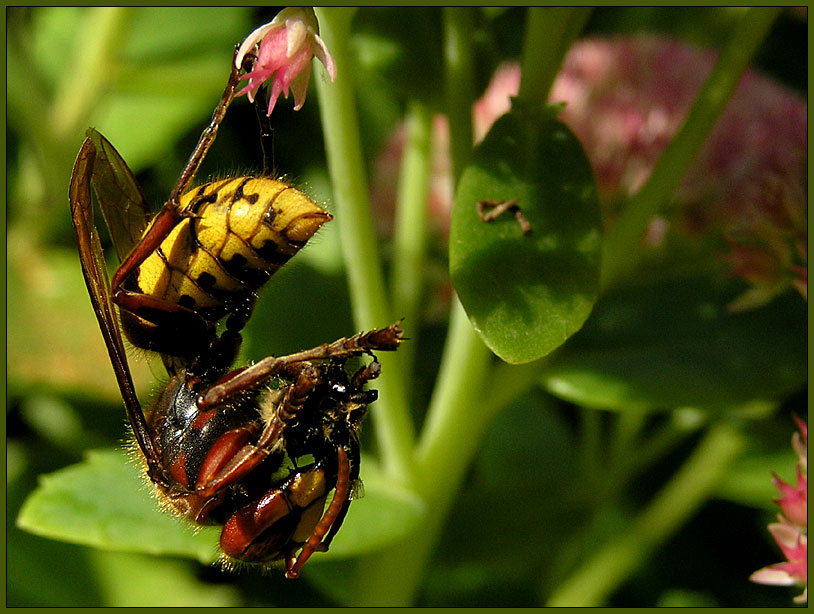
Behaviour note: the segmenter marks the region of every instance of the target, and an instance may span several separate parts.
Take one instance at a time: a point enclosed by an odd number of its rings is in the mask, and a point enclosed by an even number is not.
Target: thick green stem
[[[404,376],[407,382],[411,380],[420,319],[420,307],[424,282],[424,272],[423,267],[428,235],[427,228],[428,209],[427,200],[432,164],[432,112],[420,101],[411,101],[408,105],[406,121],[406,131],[399,183],[396,211],[392,281],[393,308],[411,329],[410,342],[399,348],[408,371]]]
[[[428,515],[422,531],[387,551],[360,561],[356,605],[395,605],[411,603],[414,599],[433,549],[467,468],[488,425],[498,411],[533,382],[533,370],[522,368],[510,377],[504,372],[504,379],[513,383],[511,393],[500,395],[484,394],[490,375],[491,353],[474,330],[459,302],[454,298],[450,319],[450,327],[438,377],[412,467],[412,486],[425,502]],[[447,103],[450,127],[453,174],[456,182],[471,154],[472,143],[471,106],[475,96],[473,74],[471,36],[473,22],[470,8],[444,8],[443,13],[445,33],[444,47]],[[322,32],[341,67],[340,59],[327,29]],[[539,81],[524,91],[535,91],[538,100],[544,100]],[[321,25],[330,11],[326,9],[319,12]],[[528,36],[527,41],[536,41],[538,34]],[[349,158],[348,149],[343,148],[345,159]],[[329,123],[324,111],[323,122]]]
[[[653,551],[688,520],[697,509],[710,497],[726,475],[744,445],[744,437],[734,427],[723,423],[712,427],[685,464],[639,516],[627,532],[602,547],[585,561],[550,597],[546,605],[592,607],[603,606],[615,589],[638,568],[645,563]]]
[[[528,9],[528,14],[521,68],[522,80],[517,99],[524,104],[540,106],[545,103],[548,93],[559,70],[566,52],[581,31],[593,9],[582,7],[534,7]]]
[[[350,27],[355,10],[343,8],[316,9],[322,36],[336,61],[337,69],[336,82],[330,83],[322,74],[316,78],[326,148],[336,207],[336,223],[339,228],[343,258],[347,273],[356,328],[363,330],[387,325],[396,318],[389,308],[367,189],[367,180],[356,111]],[[403,367],[404,359],[397,353],[380,355],[382,374],[376,383],[381,395],[372,417],[384,469],[392,476],[403,483],[409,483],[414,434],[408,407]]]
[[[455,301],[450,329],[441,368],[416,458],[414,487],[424,500],[427,512],[421,531],[387,552],[363,562],[359,601],[353,605],[408,605],[413,602],[434,546],[458,491],[462,479],[486,427],[495,414],[484,412],[480,404],[481,385],[486,382],[491,354],[478,336],[472,332],[471,325],[462,307]]]
[[[774,7],[748,9],[737,26],[689,113],[681,129],[666,148],[653,170],[649,180],[629,202],[611,228],[604,241],[603,256],[602,285],[606,288],[634,268],[639,256],[642,236],[651,218],[666,204],[724,108],[744,71],[781,9]]]
[[[437,383],[433,394],[418,453],[421,459],[414,464],[414,486],[426,501],[427,519],[420,533],[387,552],[363,562],[363,572],[359,589],[360,601],[355,605],[406,605],[412,603],[424,574],[426,565],[458,486],[458,482],[471,457],[471,449],[481,438],[475,420],[467,419],[467,412],[483,383],[491,354],[473,329],[458,301],[454,298],[450,321],[450,327]],[[444,8],[443,13],[445,37],[444,48],[447,104],[450,127],[450,144],[453,172],[456,181],[468,159],[472,147],[471,107],[474,97],[471,38],[472,25],[471,8]],[[442,464],[447,458],[452,464]]]
[[[445,36],[444,43],[445,78],[446,90],[445,94],[450,130],[450,151],[454,184],[455,186],[470,156],[473,142],[471,107],[475,97],[473,69],[473,54],[471,37],[473,22],[470,8],[454,7],[444,7],[442,11]]]
[[[491,353],[473,329],[462,306],[455,300],[450,328],[438,378],[418,447],[416,458],[418,476],[433,477],[433,490],[445,490],[449,485],[442,482],[456,479],[449,475],[463,462],[468,463],[469,455],[481,437],[483,428],[493,418],[492,414],[486,415],[480,402],[483,387],[486,382]],[[501,408],[493,405],[492,412]]]
[[[540,365],[500,369],[501,380],[511,385],[500,394],[486,394],[485,384],[490,381],[491,353],[472,327],[461,304],[455,298],[450,319],[450,327],[438,377],[415,457],[415,486],[427,505],[427,520],[421,533],[414,536],[389,555],[377,558],[375,566],[369,564],[364,571],[377,575],[382,581],[365,583],[367,590],[381,588],[385,577],[401,574],[398,587],[399,602],[387,601],[385,593],[366,593],[365,604],[410,603],[414,596],[428,560],[465,473],[488,425],[499,411],[531,385]],[[443,12],[445,35],[446,96],[450,127],[453,174],[456,183],[471,154],[472,132],[470,111],[474,96],[471,38],[472,22],[470,9],[445,8]],[[546,98],[542,82],[537,74],[524,89],[540,103]],[[536,47],[540,33],[536,30],[527,36],[526,43]]]

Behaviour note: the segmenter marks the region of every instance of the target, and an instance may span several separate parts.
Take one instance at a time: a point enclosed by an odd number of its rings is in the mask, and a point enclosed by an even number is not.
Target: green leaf
[[[806,376],[806,306],[799,296],[791,293],[779,297],[769,305],[747,312],[731,313],[726,307],[745,289],[740,281],[694,276],[644,281],[610,291],[598,304],[586,325],[544,368],[543,383],[554,394],[584,405],[608,409],[693,406],[720,410],[755,400],[771,400],[781,398],[805,385]]]
[[[196,567],[180,560],[129,553],[91,550],[89,557],[94,574],[102,588],[103,598],[100,602],[87,604],[111,607],[231,607],[243,605],[237,587],[224,583],[214,583],[200,577]],[[89,602],[81,601],[75,605]]]
[[[450,236],[450,267],[453,284],[469,317],[489,348],[508,363],[525,363],[550,353],[580,328],[591,311],[598,292],[601,238],[600,212],[590,165],[577,139],[568,128],[549,113],[511,112],[499,119],[475,151],[472,162],[464,171],[456,193]],[[533,233],[525,236],[513,212],[507,212],[490,223],[480,220],[476,203],[485,200],[501,202],[515,199],[530,224]]]
[[[186,525],[170,514],[162,512],[150,494],[151,486],[147,483],[142,467],[122,449],[88,451],[84,461],[40,478],[39,486],[25,501],[17,521],[19,527],[44,537],[105,549],[153,554],[187,556],[207,563],[216,559],[218,528],[204,528],[193,534],[192,525]]]
[[[150,494],[151,487],[147,482],[141,465],[120,449],[88,451],[85,461],[40,478],[40,485],[26,500],[17,519],[20,528],[44,537],[110,550],[194,558],[206,564],[217,559],[219,527],[197,527],[161,510]],[[402,538],[416,527],[423,518],[423,505],[414,494],[389,484],[376,468],[376,463],[369,459],[363,465],[364,497],[351,505],[351,509],[330,550],[331,555],[342,557],[376,549]]]

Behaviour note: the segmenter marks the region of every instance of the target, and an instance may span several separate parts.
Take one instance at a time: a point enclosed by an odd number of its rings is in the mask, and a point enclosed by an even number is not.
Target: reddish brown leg
[[[351,382],[353,387],[359,389],[368,382],[379,377],[381,370],[381,366],[377,359],[374,356],[374,360],[365,366],[359,368],[352,378]]]
[[[260,499],[236,512],[227,521],[221,534],[221,547],[226,555],[248,561],[264,562],[288,557],[291,553],[283,551],[291,539],[291,531],[297,530],[290,523],[284,528],[266,535],[260,542],[257,538],[291,513],[298,513],[297,522],[302,520],[301,513],[305,513],[313,505],[323,506],[327,488],[324,469],[318,466],[296,475],[281,487],[270,490]]]
[[[267,494],[255,505],[247,506],[229,517],[221,533],[220,542],[221,548],[226,555],[237,559],[243,559],[256,538],[266,529],[290,513],[291,507],[284,490],[276,489]],[[262,515],[262,521],[257,520]]]
[[[113,296],[113,302],[121,308],[137,316],[152,322],[159,320],[168,322],[174,320],[189,322],[183,328],[191,330],[200,330],[202,334],[207,330],[208,324],[202,317],[192,310],[177,303],[170,302],[141,293],[119,288]]]
[[[241,480],[265,460],[282,433],[286,423],[294,417],[318,382],[318,374],[311,365],[306,363],[302,367],[295,383],[288,387],[284,398],[277,406],[274,416],[268,421],[256,442],[251,443],[243,439],[238,446],[231,431],[222,436],[211,449],[199,473],[196,490],[201,497],[208,498],[227,486]],[[219,445],[222,438],[223,446]]]
[[[533,232],[530,224],[520,208],[517,199],[512,199],[507,201],[499,201],[485,200],[477,202],[477,211],[479,216],[482,221],[487,222],[493,221],[501,215],[508,211],[513,211],[524,235],[529,235]]]
[[[330,358],[342,359],[357,356],[377,350],[382,351],[395,351],[403,338],[403,332],[398,322],[381,330],[375,329],[366,333],[360,333],[348,338],[341,338],[335,342],[279,358],[270,356],[249,367],[230,373],[217,384],[211,387],[198,398],[198,406],[200,410],[205,411],[220,405],[234,397],[261,386],[270,378],[278,374],[292,364]]]
[[[295,561],[289,556],[286,561],[286,576],[289,580],[298,578],[302,567],[314,552],[327,550],[327,544],[321,543],[323,538],[337,519],[349,496],[349,483],[350,467],[346,452],[342,447],[337,447],[338,464],[337,481],[331,502]]]

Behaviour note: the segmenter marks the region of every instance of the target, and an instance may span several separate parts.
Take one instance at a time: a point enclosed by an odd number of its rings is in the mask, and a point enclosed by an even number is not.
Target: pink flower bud
[[[241,67],[247,55],[251,54],[256,57],[250,71],[240,78],[248,80],[248,85],[236,95],[246,94],[252,102],[259,87],[271,79],[267,115],[271,114],[281,92],[288,98],[289,91],[293,92],[295,104],[294,109],[299,110],[304,103],[311,72],[311,60],[315,57],[323,63],[332,81],[336,78],[336,67],[332,57],[318,33],[318,23],[312,8],[294,7],[282,10],[271,22],[256,29],[242,43],[235,58],[236,66]]]

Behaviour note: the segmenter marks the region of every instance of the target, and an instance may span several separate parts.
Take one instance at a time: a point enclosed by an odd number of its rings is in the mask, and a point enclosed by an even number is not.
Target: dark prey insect
[[[146,427],[153,435],[161,475],[152,478],[172,509],[200,524],[224,524],[220,544],[226,561],[264,563],[284,559],[287,577],[294,579],[313,552],[326,550],[342,523],[349,507],[354,486],[359,480],[359,452],[358,431],[369,405],[377,399],[376,390],[364,390],[364,385],[379,375],[380,365],[375,359],[349,376],[345,365],[350,357],[397,349],[403,333],[397,324],[287,356],[266,358],[254,365],[225,374],[216,384],[193,382],[181,374],[171,381],[148,414]],[[286,458],[294,463],[294,467],[278,475]],[[279,387],[269,391],[263,386],[274,377]],[[327,509],[323,509],[330,490],[335,490]]]

